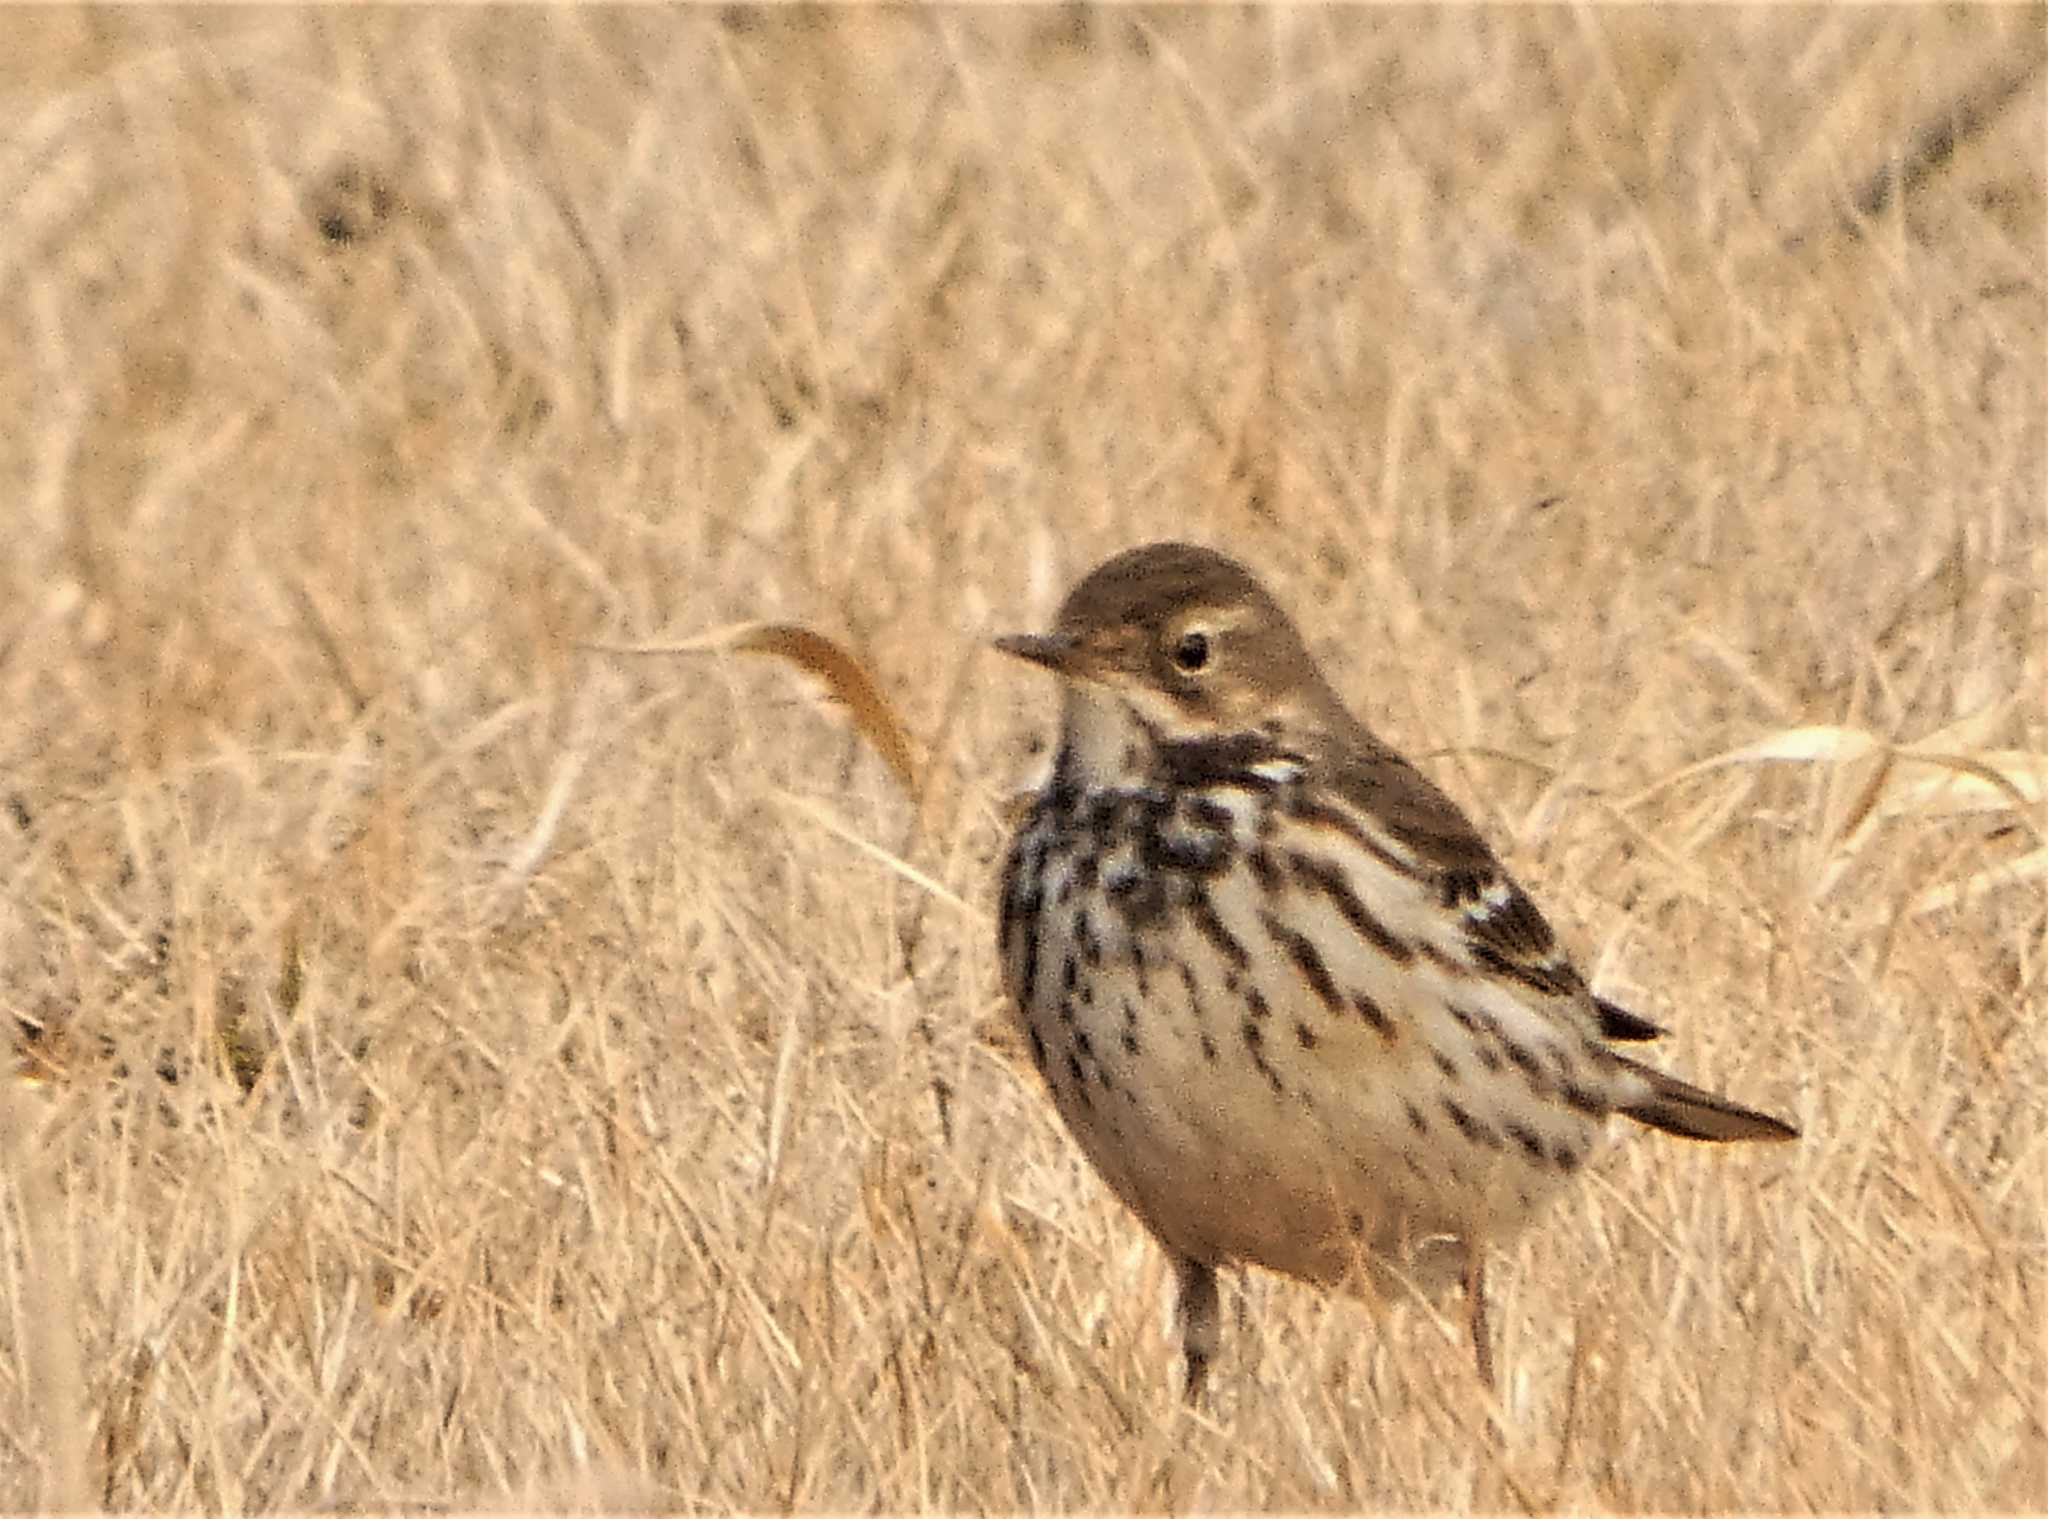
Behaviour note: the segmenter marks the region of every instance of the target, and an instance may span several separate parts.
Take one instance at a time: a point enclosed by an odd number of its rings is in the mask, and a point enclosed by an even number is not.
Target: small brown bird
[[[1193,546],[1157,543],[1107,560],[1069,594],[1052,635],[999,638],[997,648],[1054,672],[1065,686],[1060,742],[1050,778],[1019,825],[1002,874],[999,938],[1004,974],[1029,1047],[1063,1120],[1103,1178],[1164,1246],[1176,1267],[1187,1396],[1197,1394],[1218,1343],[1217,1267],[1248,1263],[1318,1283],[1436,1288],[1464,1279],[1480,1376],[1493,1382],[1480,1267],[1487,1242],[1510,1235],[1597,1152],[1613,1112],[1694,1140],[1794,1139],[1794,1128],[1639,1064],[1613,1045],[1656,1037],[1657,1026],[1591,993],[1540,915],[1453,801],[1346,710],[1276,601],[1233,559]]]

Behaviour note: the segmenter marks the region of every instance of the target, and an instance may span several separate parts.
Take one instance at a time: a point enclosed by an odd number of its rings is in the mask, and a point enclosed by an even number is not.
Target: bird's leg
[[[1209,1365],[1220,1343],[1220,1320],[1216,1277],[1214,1267],[1177,1254],[1174,1259],[1178,1290],[1177,1309],[1185,1365],[1184,1398],[1191,1405],[1198,1400]]]
[[[1484,1285],[1484,1257],[1482,1248],[1475,1243],[1468,1246],[1464,1283],[1469,1317],[1469,1326],[1478,1376],[1489,1391],[1497,1393]]]

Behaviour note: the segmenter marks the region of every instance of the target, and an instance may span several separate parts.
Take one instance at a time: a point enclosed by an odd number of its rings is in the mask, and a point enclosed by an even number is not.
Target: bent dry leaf
[[[835,641],[803,625],[785,623],[763,623],[742,632],[731,645],[737,650],[771,656],[794,666],[822,682],[828,696],[846,708],[862,736],[876,749],[911,796],[918,795],[921,764],[911,740],[896,712],[864,666]]]
[[[753,621],[729,625],[682,641],[657,644],[588,643],[584,646],[605,652],[643,654],[742,652],[769,656],[791,666],[818,682],[825,696],[843,707],[851,716],[856,729],[879,754],[909,796],[918,797],[923,766],[916,747],[892,705],[863,664],[835,640],[799,623]]]

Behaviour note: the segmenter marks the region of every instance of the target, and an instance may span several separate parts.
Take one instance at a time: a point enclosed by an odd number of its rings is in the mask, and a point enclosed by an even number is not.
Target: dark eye
[[[1181,670],[1192,673],[1200,671],[1207,666],[1211,654],[1209,638],[1204,633],[1192,631],[1182,635],[1172,649],[1172,659]]]

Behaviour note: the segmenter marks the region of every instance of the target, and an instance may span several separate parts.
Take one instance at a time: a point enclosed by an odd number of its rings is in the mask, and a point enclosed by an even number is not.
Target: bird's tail
[[[1621,1065],[1640,1079],[1647,1090],[1641,1096],[1619,1104],[1620,1111],[1653,1128],[1691,1139],[1719,1142],[1748,1140],[1783,1141],[1799,1138],[1799,1130],[1779,1119],[1745,1107],[1617,1054]]]

